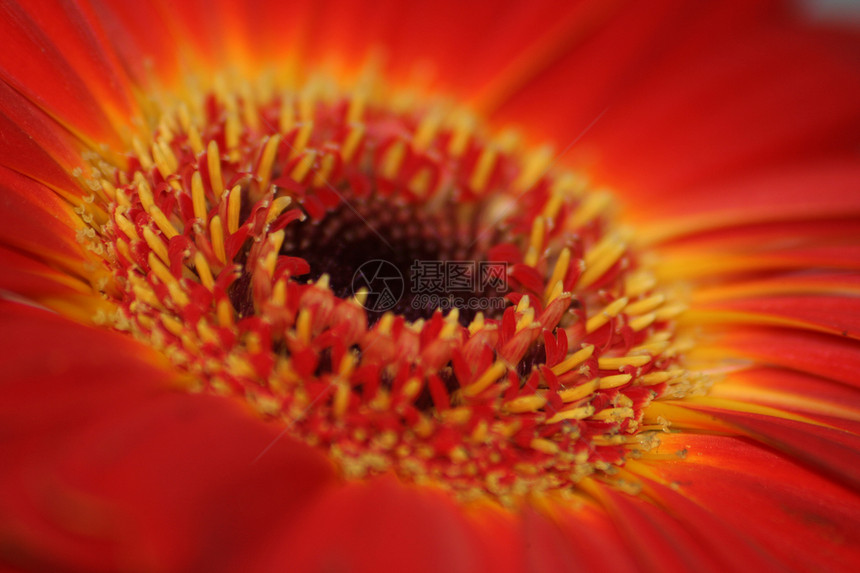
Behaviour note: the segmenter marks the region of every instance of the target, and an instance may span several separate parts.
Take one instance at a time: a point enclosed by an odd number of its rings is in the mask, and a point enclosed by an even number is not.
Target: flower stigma
[[[537,493],[571,493],[586,475],[617,482],[617,470],[629,458],[648,454],[669,422],[648,410],[654,399],[704,392],[708,379],[684,368],[685,340],[676,334],[673,319],[685,308],[671,289],[662,288],[632,245],[632,235],[613,221],[613,197],[579,174],[557,167],[548,148],[528,149],[515,133],[493,133],[471,113],[441,101],[395,96],[373,84],[344,89],[321,77],[290,87],[223,81],[159,108],[153,127],[133,140],[122,166],[104,156],[88,156],[90,171],[85,176],[95,195],[80,210],[88,227],[78,236],[97,255],[101,292],[115,310],[98,319],[158,349],[193,380],[193,391],[242,398],[262,417],[284,426],[286,435],[324,450],[346,480],[392,472],[405,482],[440,485],[465,500],[488,498],[507,505]]]

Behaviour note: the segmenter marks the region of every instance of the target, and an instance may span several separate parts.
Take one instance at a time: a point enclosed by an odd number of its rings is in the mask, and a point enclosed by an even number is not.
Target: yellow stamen
[[[200,278],[201,283],[210,291],[214,288],[215,281],[208,263],[204,255],[199,251],[195,253],[194,259],[195,267]]]
[[[272,170],[277,153],[281,138],[280,134],[276,134],[269,137],[265,143],[258,168],[256,173],[259,180],[259,188],[264,194],[268,189],[272,174]]]
[[[380,168],[380,172],[383,177],[390,179],[394,179],[399,171],[406,154],[406,144],[402,141],[396,141],[386,150],[381,161]]]
[[[644,375],[637,378],[637,383],[640,385],[647,386],[659,384],[670,380],[673,376],[669,372],[663,371],[653,372]]]
[[[148,183],[138,171],[135,176],[135,183],[141,204],[145,211],[149,212],[154,205],[154,198],[152,190]]]
[[[546,229],[546,220],[542,217],[537,217],[533,224],[527,253],[524,259],[524,264],[534,267],[543,251],[543,245]]]
[[[577,407],[571,409],[562,411],[548,419],[545,423],[548,424],[552,424],[568,420],[579,420],[589,418],[594,412],[594,407],[589,405],[585,406]]]
[[[292,170],[290,173],[290,177],[297,182],[302,182],[310,171],[317,157],[317,152],[313,150],[308,150],[302,157]]]
[[[550,195],[550,197],[542,211],[541,216],[546,219],[551,221],[555,221],[559,211],[564,201],[564,196],[560,193],[557,192]]]
[[[376,327],[377,332],[382,335],[387,336],[391,334],[391,330],[393,326],[395,318],[394,314],[390,312],[386,312],[380,319],[377,324]]]
[[[430,187],[431,183],[431,175],[430,170],[425,168],[418,171],[410,180],[408,184],[409,189],[418,196],[426,196],[433,191]]]
[[[551,368],[552,372],[557,376],[561,375],[571,370],[584,362],[594,354],[595,347],[592,345],[588,345],[571,355],[561,362]]]
[[[649,313],[630,320],[629,325],[634,331],[638,332],[651,325],[655,321],[657,317],[657,313]]]
[[[665,300],[665,295],[658,293],[644,299],[632,303],[627,306],[626,313],[633,316],[648,313],[660,306]]]
[[[271,223],[286,210],[288,206],[292,203],[292,199],[288,196],[280,196],[275,199],[272,202],[267,213],[266,220],[267,225]]]
[[[227,212],[228,231],[231,235],[238,231],[241,206],[241,185],[236,185],[230,190],[228,195]]]
[[[286,302],[286,290],[287,292],[286,278],[282,277],[274,285],[270,299],[273,305],[278,308],[282,307]]]
[[[496,151],[491,148],[485,148],[480,155],[469,182],[470,187],[476,191],[483,191],[487,184],[490,176],[495,165],[497,156]]]
[[[423,117],[419,125],[413,138],[413,146],[418,150],[422,151],[427,149],[436,135],[441,124],[441,116],[436,113],[429,113]]]
[[[153,272],[168,289],[170,295],[174,302],[180,307],[184,307],[190,302],[186,294],[170,271],[158,258],[152,251],[148,256],[148,263]]]
[[[221,172],[221,159],[217,141],[211,140],[208,145],[207,150],[207,165],[212,189],[215,196],[217,197],[222,195],[224,191],[224,185]]]
[[[560,252],[555,264],[554,269],[552,274],[547,282],[547,288],[545,292],[545,300],[551,300],[550,293],[557,283],[564,280],[568,271],[571,259],[571,252],[569,248],[565,247]]]
[[[599,379],[593,379],[589,381],[572,388],[566,389],[559,392],[559,396],[565,403],[578,401],[592,394],[599,386]]]
[[[550,167],[554,153],[551,146],[545,146],[534,152],[529,154],[524,163],[523,170],[513,184],[514,189],[525,191],[529,189],[537,183]]]
[[[578,285],[582,288],[586,288],[596,281],[619,260],[626,250],[626,245],[620,241],[619,237],[610,235],[604,239],[590,251],[585,255],[585,270],[581,276]]]
[[[334,414],[337,418],[342,418],[346,412],[348,407],[351,394],[349,384],[342,380],[338,380],[335,385],[335,391],[332,409]]]
[[[168,220],[166,216],[157,205],[152,205],[148,212],[149,215],[163,233],[169,238],[176,237],[179,233],[175,228]]]
[[[192,175],[191,181],[192,199],[193,211],[196,218],[206,221],[207,213],[207,207],[202,177],[199,171],[195,171]]]
[[[341,156],[344,161],[350,161],[357,150],[365,134],[365,126],[362,124],[357,124],[350,126],[349,131],[341,148]]]
[[[364,307],[365,304],[369,295],[369,291],[366,287],[362,287],[355,293],[354,298],[355,302],[357,302],[360,306]]]
[[[132,140],[132,146],[138,159],[145,170],[150,170],[154,164],[147,148],[139,138],[135,137]]]
[[[148,227],[143,227],[143,231],[144,239],[147,244],[165,264],[169,264],[169,256],[167,247],[158,235],[157,235]]]
[[[474,335],[476,333],[485,327],[485,321],[483,313],[479,312],[474,318],[468,327],[470,334]]]
[[[366,98],[363,94],[356,93],[349,101],[347,113],[347,123],[355,123],[361,121],[367,102]]]
[[[305,344],[309,343],[311,339],[311,315],[309,309],[304,308],[299,311],[296,323],[296,339]]]
[[[232,161],[239,160],[238,149],[241,131],[241,121],[237,113],[228,110],[225,123],[225,142],[227,151]]]
[[[618,369],[625,366],[643,366],[651,361],[653,357],[646,355],[641,355],[639,356],[605,357],[600,357],[598,360],[599,369],[604,370],[611,370]]]
[[[491,366],[475,381],[462,389],[462,394],[467,397],[474,397],[482,392],[504,375],[507,370],[507,366],[501,361],[497,361]]]
[[[215,256],[221,264],[226,264],[226,260],[227,262],[224,240],[224,231],[220,216],[216,214],[209,223],[211,242]]]
[[[103,179],[101,179],[97,188],[97,192],[101,195],[102,199],[108,202],[117,201],[117,191],[114,185]]]
[[[335,156],[330,154],[322,155],[319,168],[316,171],[313,178],[312,185],[318,187],[330,184],[328,180],[335,165]]]
[[[546,298],[546,302],[550,303],[554,301],[563,294],[564,294],[562,281],[557,281],[554,286],[549,292]]]
[[[589,318],[586,324],[586,332],[591,333],[608,323],[610,319],[615,317],[624,309],[627,304],[628,300],[626,297],[622,297],[609,304],[599,313]]]
[[[618,375],[613,375],[600,378],[598,386],[602,390],[616,388],[624,385],[630,382],[633,377],[629,374],[622,374]]]
[[[543,395],[532,394],[534,395],[522,396],[508,401],[503,404],[503,409],[510,413],[518,413],[533,412],[538,410],[547,404],[547,400]]]
[[[664,306],[655,312],[656,320],[667,320],[676,316],[686,310],[686,305],[680,302],[676,302]]]
[[[560,450],[559,446],[555,442],[541,438],[533,438],[530,443],[531,448],[547,455],[556,455]]]
[[[567,221],[565,227],[572,230],[581,228],[607,209],[612,204],[613,200],[611,194],[604,192],[596,192],[587,195],[580,206]]]
[[[293,128],[295,121],[295,113],[293,101],[284,101],[280,107],[279,122],[279,129],[281,133],[287,133]]]
[[[471,116],[464,114],[456,114],[453,119],[452,134],[449,143],[448,150],[451,155],[457,156],[461,155],[466,150],[470,137],[474,130],[474,121]]]
[[[314,121],[304,121],[301,125],[294,141],[291,147],[291,152],[289,158],[290,161],[298,157],[306,148],[314,127]]]
[[[204,151],[205,147],[201,136],[197,127],[192,125],[188,130],[188,137],[189,143],[195,155],[200,155]]]
[[[217,316],[219,324],[223,327],[228,328],[232,328],[234,324],[233,317],[233,308],[228,300],[220,300],[217,305]]]
[[[607,408],[595,413],[591,417],[594,419],[598,420],[619,421],[633,416],[634,412],[632,408],[624,407],[619,408]]]
[[[625,292],[628,297],[636,297],[650,290],[656,286],[657,282],[655,276],[651,272],[643,270],[638,270],[625,277]]]
[[[124,212],[117,210],[114,215],[114,219],[117,225],[122,232],[133,241],[141,240],[133,224],[125,217]]]

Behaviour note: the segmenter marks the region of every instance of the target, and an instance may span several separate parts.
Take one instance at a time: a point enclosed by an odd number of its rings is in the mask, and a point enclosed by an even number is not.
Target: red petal
[[[723,405],[719,401],[706,399],[700,402],[685,401],[682,406],[698,412],[705,412],[722,420],[741,430],[743,434],[789,455],[794,459],[809,465],[815,470],[828,475],[855,488],[860,489],[860,475],[856,472],[860,464],[860,436],[852,432],[779,416],[768,415],[752,411],[733,410],[730,405]]]
[[[729,374],[711,389],[709,396],[733,400],[751,404],[760,404],[812,418],[827,425],[851,431],[860,435],[860,394],[853,388],[833,381],[803,373],[774,368],[758,367]]]
[[[747,252],[710,252],[706,249],[697,249],[687,248],[675,250],[663,249],[661,253],[663,257],[657,264],[656,270],[659,276],[666,280],[709,278],[723,281],[729,278],[747,275],[761,276],[767,272],[801,272],[810,269],[828,272],[839,270],[860,270],[860,246],[853,245],[821,246],[802,247],[781,245],[778,250],[756,250],[755,243],[747,240]]]
[[[787,296],[783,295],[748,299],[733,300],[698,306],[684,320],[701,325],[707,322],[792,326],[824,331],[860,339],[860,297],[814,296]]]
[[[0,165],[34,179],[62,192],[75,193],[77,189],[77,183],[70,174],[73,168],[81,164],[78,142],[74,139],[52,119],[25,99],[6,84],[0,81],[0,131],[3,135],[0,139]]]
[[[637,562],[635,551],[628,545],[604,508],[577,499],[571,503],[573,507],[565,507],[565,502],[558,502],[559,507],[552,514],[557,525],[537,512],[527,510],[522,519],[522,543],[533,552],[535,565],[532,570],[536,573],[543,571],[599,571],[626,572],[641,571],[641,564]],[[558,529],[565,536],[560,539]],[[553,566],[543,566],[546,562]]]
[[[92,290],[88,284],[65,273],[58,271],[45,263],[24,255],[15,250],[0,246],[0,290],[4,290],[28,297],[72,297],[82,295],[93,295]]]
[[[637,503],[648,512],[671,516],[682,517],[682,523],[696,540],[705,547],[708,555],[705,559],[718,564],[726,570],[733,571],[766,571],[782,569],[773,555],[754,541],[745,531],[736,529],[681,493],[678,489],[653,480],[645,476],[637,476],[643,485],[643,492],[657,503],[658,507],[649,507],[644,500],[630,500],[630,503]],[[628,467],[639,464],[629,464]]]
[[[660,450],[671,454],[684,448],[688,452],[685,459],[662,460],[648,464],[655,474],[659,475],[679,493],[702,507],[716,518],[776,556],[787,570],[853,572],[860,557],[860,501],[855,492],[836,485],[812,470],[792,462],[790,458],[742,439],[721,436],[678,434],[663,437]]]
[[[639,207],[630,214],[640,223],[640,231],[652,240],[692,233],[700,234],[706,230],[778,221],[796,221],[831,218],[848,218],[860,214],[860,188],[856,185],[860,175],[860,168],[855,161],[845,162],[833,161],[828,163],[782,167],[736,181],[691,190]],[[797,229],[793,228],[794,236],[798,236]]]
[[[0,302],[0,349],[4,370],[0,408],[0,448],[4,460],[0,480],[4,495],[0,508],[5,520],[0,532],[0,546],[18,548],[3,558],[23,567],[50,569],[60,566],[80,570],[152,569],[162,571],[210,570],[244,558],[267,535],[271,521],[286,522],[320,489],[331,483],[332,473],[329,464],[312,449],[280,437],[278,428],[261,422],[231,402],[210,396],[196,396],[168,389],[177,379],[152,351],[125,337],[84,327],[40,310]]]
[[[704,287],[697,290],[693,297],[696,302],[706,303],[713,301],[728,300],[766,295],[774,296],[786,294],[817,294],[821,295],[836,294],[843,294],[860,295],[860,275],[848,272],[821,272],[816,274],[803,273],[769,277],[757,280],[750,280],[733,284],[718,285],[712,288]]]
[[[64,266],[70,270],[76,270],[82,266],[83,256],[75,235],[75,228],[81,224],[69,205],[58,196],[37,182],[0,167],[0,232],[0,245],[11,247]]]
[[[734,534],[726,526],[685,500],[664,496],[661,500],[665,507],[651,503],[641,497],[634,496],[618,491],[615,487],[594,482],[588,489],[607,510],[624,537],[623,545],[627,546],[636,556],[640,571],[647,571],[655,573],[669,572],[742,570],[742,566],[755,570],[770,561],[763,552],[746,544],[742,535]],[[719,544],[728,540],[735,544],[726,546]],[[707,519],[704,524],[694,518]],[[718,527],[714,529],[706,528],[706,524]],[[684,509],[693,509],[688,514]]]
[[[66,4],[67,10],[47,9],[38,20],[17,4],[4,2],[0,19],[0,34],[4,39],[4,49],[0,54],[0,77],[51,116],[86,140],[113,144],[123,148],[106,112],[111,99],[101,99],[117,95],[116,84],[105,86],[96,94],[87,83],[87,79],[110,77],[111,69],[104,59],[92,34],[87,35],[88,25],[79,30],[81,14]],[[81,76],[67,60],[69,56],[82,58],[82,70],[87,76]],[[59,38],[54,38],[41,26],[53,19],[59,20],[50,28],[52,32],[63,33]]]
[[[588,143],[603,151],[602,172],[624,192],[647,191],[640,199],[646,204],[674,194],[692,184],[714,180],[765,165],[779,165],[839,149],[848,150],[856,147],[860,115],[856,102],[860,96],[860,80],[854,60],[857,41],[803,31],[788,25],[771,24],[750,34],[738,34],[707,57],[700,57],[667,73],[649,75],[650,84],[628,94],[625,106],[612,109],[597,125]]]
[[[92,6],[94,20],[98,21],[107,39],[114,47],[114,51],[122,63],[127,73],[140,86],[148,86],[152,80],[152,69],[158,70],[159,79],[168,83],[176,76],[180,61],[184,61],[188,44],[195,38],[181,36],[178,32],[169,11],[164,11],[165,6],[152,2],[136,2],[132,0],[115,0],[109,3],[97,2]],[[186,3],[176,3],[178,8]]]
[[[748,33],[749,29],[761,26],[763,16],[774,16],[776,2],[751,2],[733,1],[693,4],[675,0],[663,0],[646,4],[634,2],[583,2],[577,6],[580,12],[596,12],[604,17],[587,19],[589,26],[581,26],[568,36],[572,42],[553,59],[539,62],[542,66],[518,85],[499,112],[502,121],[522,123],[542,138],[551,137],[562,149],[605,112],[595,129],[606,120],[610,120],[641,95],[637,89],[639,83],[652,77],[663,67],[694,62],[703,55],[721,48],[719,42]],[[630,124],[630,118],[624,116],[624,124]],[[603,8],[601,14],[594,7]]]
[[[356,573],[386,571],[434,572],[441,571],[491,571],[492,562],[483,552],[489,549],[470,525],[459,507],[443,493],[429,488],[417,488],[401,485],[393,478],[373,480],[367,483],[350,483],[322,498],[291,528],[284,527],[279,534],[271,537],[262,562],[258,567],[262,570],[331,571],[341,570]]]
[[[776,328],[762,328],[748,327],[743,329],[734,329],[722,334],[719,340],[714,343],[715,348],[728,350],[731,354],[754,359],[762,363],[785,367],[834,380],[842,383],[860,386],[860,344],[854,340],[818,333]]]

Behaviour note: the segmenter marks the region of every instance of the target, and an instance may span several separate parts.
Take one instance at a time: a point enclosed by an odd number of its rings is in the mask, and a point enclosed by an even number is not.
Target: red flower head
[[[0,563],[22,571],[688,571],[853,570],[859,563],[860,293],[859,43],[853,30],[812,22],[796,7],[780,1],[460,3],[168,2],[57,0],[47,5],[0,4],[5,49],[0,57],[0,332],[3,366],[0,436]]]

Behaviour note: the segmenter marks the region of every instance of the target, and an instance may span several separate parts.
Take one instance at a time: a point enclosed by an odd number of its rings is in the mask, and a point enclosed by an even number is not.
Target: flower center
[[[665,421],[648,417],[648,405],[661,394],[683,395],[695,381],[681,366],[671,320],[682,308],[656,285],[609,216],[610,195],[591,189],[583,177],[555,168],[546,150],[525,151],[514,135],[491,136],[470,114],[438,104],[387,99],[372,88],[343,91],[314,80],[299,88],[231,91],[221,88],[163,111],[148,146],[136,140],[127,165],[116,167],[94,158],[90,231],[81,235],[103,259],[108,276],[102,291],[117,308],[109,323],[157,347],[195,380],[195,391],[240,396],[293,437],[325,450],[347,479],[391,471],[406,481],[441,483],[464,498],[489,496],[506,504],[531,491],[572,491],[587,474],[611,478],[612,468],[651,448]]]

